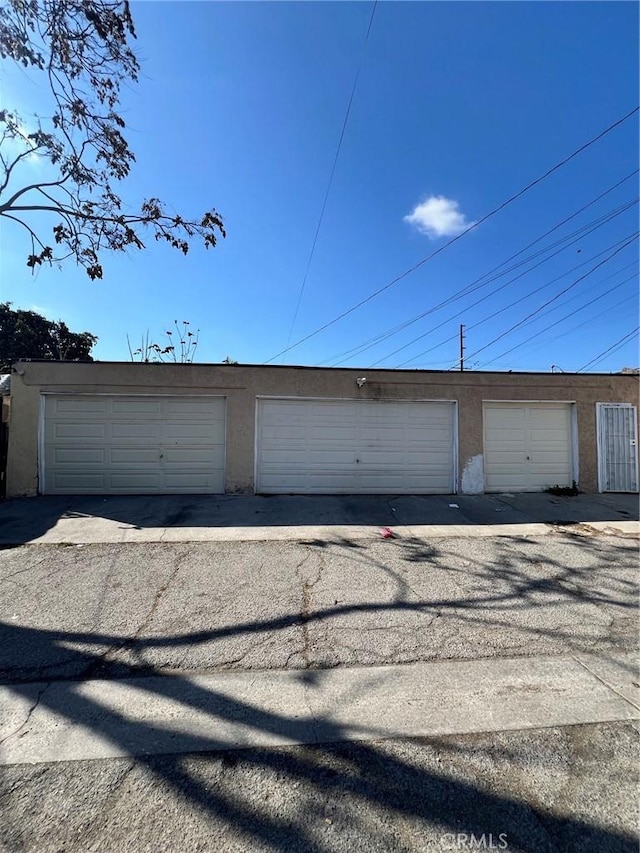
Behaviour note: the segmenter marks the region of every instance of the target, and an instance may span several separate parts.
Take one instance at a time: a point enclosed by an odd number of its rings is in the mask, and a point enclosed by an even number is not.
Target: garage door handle
[[[527,455],[526,460],[530,461],[530,457],[528,456]]]

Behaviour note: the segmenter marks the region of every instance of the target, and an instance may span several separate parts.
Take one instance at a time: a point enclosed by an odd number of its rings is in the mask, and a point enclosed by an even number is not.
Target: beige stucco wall
[[[227,435],[226,490],[230,493],[252,493],[254,486],[254,457],[256,397],[265,396],[406,400],[454,400],[458,402],[458,486],[460,491],[478,492],[481,481],[483,444],[482,400],[558,400],[576,402],[579,445],[579,485],[585,492],[597,491],[596,422],[596,402],[638,402],[638,376],[615,374],[539,374],[365,370],[229,365],[169,365],[165,364],[24,362],[15,366],[13,376],[7,487],[9,496],[36,495],[38,488],[38,432],[41,393],[198,394],[219,394],[227,397]],[[368,381],[360,389],[355,380],[364,375]]]

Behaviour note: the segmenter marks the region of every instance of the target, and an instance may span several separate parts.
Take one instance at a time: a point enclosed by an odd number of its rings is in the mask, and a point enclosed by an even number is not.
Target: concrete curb
[[[124,680],[17,684],[0,687],[0,761],[1,765],[110,758],[114,757],[406,737],[437,736],[640,719],[640,701],[633,655],[618,654],[602,657],[591,655],[422,663],[378,667],[307,670],[228,672],[214,675],[138,678]]]
[[[356,540],[381,538],[380,527],[359,525],[298,525],[218,527],[158,527],[141,528],[118,521],[97,518],[67,519],[63,518],[44,534],[30,539],[8,536],[0,537],[0,545],[40,544],[45,545],[74,544],[103,544],[262,541]],[[500,536],[543,536],[561,531],[578,535],[607,535],[628,537],[640,535],[640,521],[617,521],[568,524],[526,523],[479,525],[467,524],[453,525],[392,525],[391,529],[397,538],[486,538]]]

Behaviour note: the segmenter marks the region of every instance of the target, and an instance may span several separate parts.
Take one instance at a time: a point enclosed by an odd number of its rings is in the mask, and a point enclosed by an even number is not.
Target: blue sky
[[[372,3],[289,3],[139,2],[132,4],[143,71],[139,85],[124,93],[124,114],[137,165],[121,191],[128,202],[156,195],[187,216],[215,207],[222,213],[229,235],[213,252],[194,247],[187,257],[158,243],[141,253],[104,256],[105,279],[93,283],[73,265],[31,273],[23,263],[28,249],[18,231],[3,225],[1,298],[98,335],[96,359],[127,360],[127,332],[135,341],[147,330],[158,339],[176,318],[201,329],[198,361],[264,362],[324,325],[409,269],[638,104],[638,5],[630,2],[378,3],[315,251],[293,329],[292,321],[372,8]],[[467,367],[506,370],[578,369],[638,326],[637,244],[623,245],[637,230],[637,153],[637,114],[512,204],[360,308],[271,363],[400,366],[446,369],[456,364],[458,325],[466,324]],[[29,104],[43,103],[28,75],[8,74],[5,90],[26,115]],[[638,363],[637,336],[592,367],[606,371]],[[627,180],[505,266],[509,258],[630,174]],[[475,281],[486,286],[438,311],[431,310]],[[430,310],[428,315],[387,338],[389,331]],[[502,276],[487,283],[486,275],[500,264]]]

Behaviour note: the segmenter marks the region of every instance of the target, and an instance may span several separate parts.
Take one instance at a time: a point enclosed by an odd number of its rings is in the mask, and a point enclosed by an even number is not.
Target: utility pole
[[[465,326],[462,324],[460,324],[460,372],[464,371],[464,332]]]

